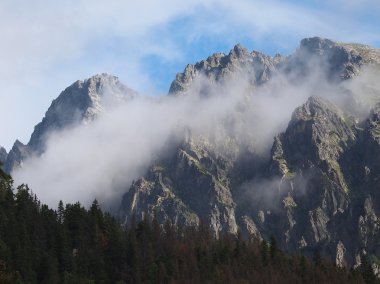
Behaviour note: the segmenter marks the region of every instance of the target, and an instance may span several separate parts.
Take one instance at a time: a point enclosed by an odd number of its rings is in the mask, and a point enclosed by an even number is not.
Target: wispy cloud
[[[374,11],[379,11],[379,4],[374,0],[365,0],[365,5],[359,5],[359,1],[337,1],[341,4],[332,4],[327,1],[311,1],[314,5],[303,2],[291,1],[250,1],[246,0],[226,1],[176,1],[172,0],[160,1],[145,0],[136,2],[128,1],[45,1],[8,0],[0,2],[0,33],[1,37],[0,56],[0,82],[2,89],[0,96],[0,120],[8,122],[0,124],[1,142],[9,148],[14,139],[19,138],[26,143],[34,125],[38,122],[52,100],[58,93],[75,80],[84,78],[100,72],[108,72],[119,76],[127,85],[144,91],[154,90],[158,81],[165,81],[158,91],[163,92],[170,79],[187,64],[208,54],[230,48],[234,43],[243,41],[252,48],[272,52],[278,49],[282,52],[289,52],[296,48],[298,41],[303,37],[319,35],[343,41],[354,41],[380,45],[379,20],[362,16],[374,15]],[[153,57],[158,60],[146,60]],[[156,66],[158,61],[163,66]]]
[[[286,75],[278,74],[265,84],[253,90],[249,78],[244,76],[226,77],[224,82],[218,85],[201,76],[195,79],[187,95],[159,97],[154,98],[139,96],[104,112],[91,123],[78,125],[60,132],[52,133],[47,142],[46,151],[39,157],[33,157],[24,161],[24,166],[12,173],[16,184],[28,183],[43,203],[56,206],[61,198],[65,202],[79,202],[88,206],[94,198],[116,210],[122,194],[126,192],[133,181],[146,173],[150,166],[165,157],[165,149],[176,150],[176,144],[185,140],[185,130],[195,140],[201,136],[210,151],[214,150],[219,159],[227,159],[233,161],[241,155],[253,154],[268,162],[274,136],[285,130],[295,108],[305,103],[308,97],[317,95],[330,100],[349,113],[354,113],[366,118],[374,101],[378,101],[380,97],[379,71],[368,68],[352,80],[336,85],[326,80],[326,70],[311,60],[313,72],[299,80],[290,80]],[[255,180],[245,186],[256,187],[258,197],[272,201],[273,193],[277,191],[279,178],[261,181]],[[260,195],[260,188],[269,187],[268,194]],[[202,90],[207,90],[207,96],[200,95]]]

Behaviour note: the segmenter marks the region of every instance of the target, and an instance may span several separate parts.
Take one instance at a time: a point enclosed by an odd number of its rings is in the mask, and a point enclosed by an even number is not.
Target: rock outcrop
[[[7,153],[6,149],[1,146],[0,147],[0,161],[3,165],[4,164],[7,158],[8,153]]]
[[[32,153],[29,147],[20,142],[17,139],[12,148],[7,156],[7,158],[5,162],[4,167],[5,172],[10,173],[15,169],[21,166],[22,166],[23,162],[26,158],[30,157]]]
[[[216,236],[221,232],[228,232],[236,234],[238,229],[235,211],[236,204],[233,199],[228,177],[228,170],[231,162],[220,156],[214,150],[207,147],[208,141],[203,141],[204,137],[190,136],[176,147],[173,155],[159,161],[151,167],[147,175],[134,182],[128,192],[125,194],[119,214],[123,218],[134,215],[140,219],[144,216],[157,219],[162,223],[169,219],[178,225],[198,225],[201,220],[210,227]]]
[[[105,108],[133,98],[137,93],[121,84],[117,77],[106,74],[101,74],[92,77],[83,81],[77,81],[62,92],[52,103],[41,122],[36,125],[29,141],[28,144],[32,151],[39,153],[44,151],[46,137],[52,132],[70,127],[78,123],[86,123],[96,118]]]
[[[238,43],[228,54],[221,53],[217,53],[195,64],[188,64],[183,73],[178,73],[175,80],[171,84],[169,92],[170,95],[179,95],[185,93],[192,87],[198,83],[201,84],[199,92],[204,95],[207,95],[215,84],[221,84],[240,77],[248,78],[249,82],[252,87],[263,84],[269,80],[276,71],[277,67],[285,58],[279,55],[272,57],[256,51],[250,52]],[[199,82],[196,80],[205,79]]]
[[[31,155],[39,155],[44,152],[46,140],[51,133],[72,127],[81,123],[88,123],[95,119],[98,115],[108,108],[116,106],[121,103],[131,99],[138,94],[121,83],[117,77],[106,74],[99,74],[83,81],[78,80],[66,89],[53,101],[41,122],[36,125],[29,141],[27,145],[22,144],[20,141],[16,141],[5,161],[5,171],[11,173],[13,170],[22,165],[23,160]]]
[[[326,78],[333,81],[349,79],[359,74],[362,66],[365,65],[380,65],[380,50],[372,48],[368,46],[360,44],[351,44],[334,42],[334,41],[317,37],[312,38],[307,38],[302,40],[299,48],[289,59],[283,66],[286,72],[292,72],[296,73],[298,78],[302,74],[303,76],[318,72],[323,74]]]
[[[360,121],[327,100],[314,95],[294,111],[286,130],[275,137],[268,163],[257,163],[257,158],[249,151],[243,153],[239,152],[241,148],[233,134],[223,137],[229,146],[222,151],[218,151],[214,141],[207,136],[199,137],[191,135],[173,148],[170,155],[157,161],[144,176],[138,179],[124,196],[119,213],[124,220],[136,216],[139,220],[144,216],[155,217],[161,222],[171,220],[178,225],[191,225],[204,221],[217,236],[221,231],[235,234],[239,230],[243,235],[259,238],[268,238],[272,235],[276,236],[282,248],[292,251],[300,251],[312,255],[316,248],[336,261],[337,266],[353,265],[363,256],[378,256],[379,210],[380,195],[376,190],[380,185],[380,107],[375,107],[367,121]],[[278,74],[294,81],[300,81],[313,71],[324,72],[324,76],[333,84],[338,84],[359,74],[364,66],[380,65],[380,51],[363,45],[339,43],[319,38],[310,38],[302,41],[299,49],[289,57],[276,56],[272,57],[256,52],[250,52],[238,44],[229,54],[215,54],[203,61],[186,67],[183,73],[179,73],[170,88],[170,95],[187,95],[201,80],[201,87],[195,90],[206,97],[212,88],[222,86],[232,78],[246,76],[252,89],[262,85]],[[251,155],[251,159],[243,159],[246,154]],[[227,152],[236,154],[226,156]]]

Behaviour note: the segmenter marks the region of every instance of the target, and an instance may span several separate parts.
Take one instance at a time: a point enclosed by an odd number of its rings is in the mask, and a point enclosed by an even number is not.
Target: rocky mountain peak
[[[121,102],[133,98],[137,93],[122,84],[117,77],[103,73],[92,77],[83,81],[77,81],[63,91],[52,103],[41,122],[36,125],[28,145],[33,151],[40,152],[44,151],[44,141],[47,135],[52,131],[56,131],[73,125],[77,123],[91,121],[105,109],[109,106],[116,105]]]
[[[97,104],[101,98],[108,96],[113,96],[111,102],[114,101],[123,100],[132,97],[137,94],[132,90],[121,84],[118,77],[110,75],[105,73],[95,75],[90,78],[83,81],[78,81],[78,86],[83,89],[87,91],[86,93],[91,99],[93,104]]]
[[[353,131],[345,120],[343,112],[334,105],[325,99],[313,96],[309,98],[306,103],[295,110],[286,132],[288,145],[298,151],[303,150],[303,155],[310,155],[309,158],[315,161],[323,160],[328,162],[337,159],[351,141],[356,139],[355,135]]]
[[[207,83],[211,85],[222,84],[231,79],[239,77],[246,76],[249,78],[248,83],[252,86],[260,85],[268,81],[272,74],[276,70],[276,66],[285,59],[278,55],[274,57],[268,56],[259,52],[249,52],[246,48],[239,44],[237,44],[228,54],[220,53],[216,53],[206,59],[196,63],[187,65],[185,69],[182,73],[178,73],[175,80],[171,84],[169,92],[170,95],[180,95],[185,93],[193,87],[202,76],[207,79],[203,84],[205,87],[198,92],[207,95],[208,89]]]
[[[15,169],[21,166],[22,166],[23,161],[31,155],[31,151],[29,147],[18,140],[16,140],[12,148],[7,156],[7,158],[4,165],[4,170],[9,173],[10,173]]]
[[[327,99],[313,95],[302,105],[295,109],[286,130],[275,137],[270,157],[257,155],[231,134],[218,131],[218,137],[196,134],[184,130],[182,142],[180,134],[148,167],[142,176],[136,178],[121,200],[119,216],[127,221],[134,216],[140,220],[148,216],[162,223],[168,220],[179,226],[195,226],[203,222],[218,236],[221,231],[236,234],[239,230],[244,234],[264,238],[275,235],[281,246],[290,251],[312,252],[316,248],[321,248],[323,254],[336,255],[337,266],[342,266],[346,261],[352,264],[361,250],[367,249],[368,256],[378,252],[380,231],[379,194],[376,189],[380,188],[380,105],[376,106],[367,120],[363,122],[344,112]],[[247,79],[249,91],[266,82],[278,72],[290,80],[300,81],[308,74],[320,73],[337,84],[359,73],[363,65],[380,63],[380,51],[364,45],[340,43],[317,37],[302,40],[299,49],[291,56],[285,58],[280,55],[272,57],[256,51],[250,52],[238,43],[229,53],[216,53],[197,63],[187,65],[183,72],[177,75],[170,88],[170,95],[184,95],[200,82],[203,87],[196,91],[205,95],[216,86],[226,87],[230,79]],[[110,104],[133,97],[135,93],[120,83],[116,77],[106,74],[101,74],[82,81],[78,81],[63,91],[50,107],[41,123],[37,125],[27,147],[17,140],[7,157],[8,173],[32,152],[42,152],[47,133],[71,126],[79,122],[91,121]]]
[[[14,143],[13,148],[19,148],[25,146],[24,144],[17,139],[16,140]]]
[[[287,67],[287,71],[292,70],[298,70],[298,73],[303,74],[308,74],[311,72],[315,72],[316,65],[322,69],[328,79],[333,80],[343,80],[351,78],[360,73],[361,67],[365,64],[380,65],[380,50],[375,48],[360,44],[346,43],[341,43],[318,37],[314,37],[310,38],[306,38],[301,41],[300,47],[291,58]]]
[[[231,58],[240,58],[240,59],[245,57],[249,57],[250,55],[249,51],[243,46],[240,44],[236,44],[233,49],[230,51],[229,56]]]
[[[293,113],[292,118],[290,124],[297,123],[300,119],[305,121],[317,118],[329,118],[334,120],[343,119],[343,114],[337,107],[327,100],[317,96],[310,96],[306,103],[296,109]]]
[[[302,39],[300,45],[300,49],[305,50],[313,54],[322,54],[328,50],[336,46],[336,43],[331,40],[318,37],[311,37],[313,38],[308,38]]]

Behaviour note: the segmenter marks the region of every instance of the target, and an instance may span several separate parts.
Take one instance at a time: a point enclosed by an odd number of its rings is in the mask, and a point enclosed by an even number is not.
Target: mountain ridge
[[[295,109],[285,130],[275,136],[272,144],[266,146],[272,150],[262,156],[251,141],[258,133],[247,133],[248,141],[241,141],[236,133],[214,129],[223,145],[218,145],[211,133],[200,134],[190,129],[183,134],[169,151],[148,167],[144,175],[137,177],[130,186],[126,185],[117,214],[125,222],[131,219],[156,218],[161,224],[170,221],[179,226],[198,225],[202,222],[212,229],[214,234],[229,233],[268,239],[271,235],[275,235],[282,247],[290,251],[301,251],[310,255],[316,248],[337,261],[337,266],[358,265],[364,256],[379,256],[377,236],[380,232],[379,218],[380,210],[377,206],[380,196],[374,189],[379,186],[380,158],[380,104],[372,110],[371,115],[364,121],[360,121],[333,102],[319,96],[312,96]],[[222,88],[232,80],[247,79],[247,94],[237,107],[238,119],[226,121],[239,127],[239,123],[244,123],[246,108],[253,106],[247,102],[257,89],[270,83],[273,78],[282,77],[298,84],[317,70],[329,83],[337,86],[361,74],[366,66],[380,66],[380,50],[357,44],[344,44],[316,37],[303,40],[295,53],[286,57],[279,55],[272,57],[256,51],[251,52],[237,44],[228,54],[216,53],[197,63],[187,65],[183,72],[177,74],[170,87],[168,96],[177,99],[195,94],[208,98],[214,88]],[[63,103],[58,99],[54,100],[41,123],[37,125],[27,146],[18,142],[7,156],[7,168],[9,172],[32,152],[41,153],[44,149],[44,136],[53,129],[59,130],[79,122],[89,122],[100,113],[99,95],[108,83],[115,94],[127,91],[127,101],[137,94],[121,85],[115,77],[97,75],[86,81],[78,81],[62,92],[60,96],[70,94],[70,88],[88,95],[95,94],[93,100],[85,101],[77,117],[71,109],[67,119],[56,110],[56,105]],[[96,83],[103,78],[106,83],[102,87]],[[47,123],[48,118],[59,117]]]
[[[61,92],[59,96],[53,100],[44,117],[34,128],[29,141],[26,145],[17,140],[4,161],[5,165],[4,170],[9,173],[19,167],[23,160],[33,155],[41,155],[45,150],[45,144],[50,134],[61,130],[70,128],[82,123],[86,124],[93,120],[103,112],[105,108],[110,107],[131,99],[138,94],[122,84],[117,77],[105,73],[97,74],[85,80],[78,80]]]

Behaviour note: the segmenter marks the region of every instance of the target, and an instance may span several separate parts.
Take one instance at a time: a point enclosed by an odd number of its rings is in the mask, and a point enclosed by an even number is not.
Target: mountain
[[[178,225],[197,225],[202,221],[210,227],[216,236],[222,232],[238,233],[268,239],[272,234],[276,237],[283,248],[293,252],[298,251],[311,255],[317,249],[336,260],[337,266],[357,265],[364,256],[368,257],[377,268],[379,223],[380,199],[376,189],[379,185],[380,155],[379,105],[373,109],[369,119],[362,120],[326,99],[318,96],[312,96],[294,111],[286,130],[276,136],[268,157],[257,155],[257,151],[248,146],[244,149],[235,134],[219,132],[227,147],[219,147],[210,135],[200,135],[189,130],[181,141],[170,152],[166,157],[155,162],[143,176],[135,180],[123,197],[119,214],[125,222],[133,216],[139,220],[147,216],[158,219],[162,223],[169,219]],[[340,43],[320,38],[302,39],[299,49],[291,56],[267,56],[259,52],[249,52],[239,44],[228,54],[215,54],[200,62],[186,67],[183,73],[179,73],[171,84],[169,95],[180,96],[191,95],[193,88],[205,97],[211,93],[211,89],[228,83],[230,78],[248,77],[250,88],[254,89],[266,84],[278,75],[299,83],[314,72],[341,89],[345,82],[362,73],[365,68],[380,66],[380,50],[363,45]],[[375,96],[380,103],[380,92]],[[258,133],[251,133],[253,138]]]
[[[18,140],[16,140],[12,148],[6,157],[6,159],[4,164],[4,168],[5,172],[10,173],[15,169],[18,167],[22,166],[24,160],[31,156],[31,149],[26,145],[25,145]]]
[[[359,74],[362,66],[378,65],[380,62],[380,51],[369,46],[360,44],[339,43],[328,39],[324,39],[317,37],[312,38],[306,38],[301,41],[300,48],[289,58],[290,64],[286,64],[285,68],[287,72],[292,71],[298,73],[309,74],[310,72],[323,71],[325,76],[331,80],[342,80],[351,78],[354,76]],[[316,65],[323,66],[323,70],[316,70]]]
[[[226,234],[217,239],[213,237],[205,226],[181,228],[168,224],[161,226],[156,222],[142,221],[125,226],[109,214],[101,210],[96,200],[86,209],[77,202],[73,204],[60,204],[57,211],[42,203],[26,185],[20,186],[16,193],[9,176],[0,169],[0,249],[0,283],[227,283],[303,283],[307,282],[320,283],[378,283],[368,263],[354,270],[337,269],[333,262],[318,255],[312,260],[298,254],[288,254],[279,249],[274,239],[269,242],[239,238]]]
[[[51,133],[72,127],[80,123],[89,123],[106,109],[133,98],[137,93],[120,83],[117,77],[105,73],[91,77],[83,81],[79,80],[74,83],[63,91],[51,104],[41,122],[36,125],[29,141],[26,146],[17,140],[9,153],[5,165],[5,170],[9,173],[19,166],[24,159],[32,154],[39,155],[44,152],[46,140]]]
[[[357,265],[365,258],[379,271],[380,196],[378,192],[380,176],[380,90],[366,85],[361,91],[371,95],[371,112],[361,116],[350,106],[360,103],[349,88],[349,83],[368,70],[380,68],[380,50],[365,45],[341,43],[316,37],[302,40],[299,48],[290,56],[269,56],[257,51],[250,52],[238,44],[227,54],[217,53],[195,64],[190,64],[177,76],[170,86],[169,99],[178,100],[198,94],[202,103],[215,96],[235,98],[227,102],[232,103],[233,114],[227,113],[204,132],[184,124],[183,126],[141,176],[136,176],[132,184],[126,184],[120,203],[115,205],[118,217],[126,223],[148,217],[162,224],[169,221],[179,226],[195,226],[202,224],[210,228],[215,237],[228,233],[261,239],[274,236],[282,248],[290,252],[300,252],[311,256],[316,250],[334,259],[338,266]],[[6,166],[9,172],[30,154],[39,155],[44,151],[46,139],[50,133],[74,126],[78,123],[89,123],[110,105],[133,98],[137,94],[120,83],[116,77],[101,74],[84,81],[78,81],[66,89],[51,105],[42,121],[36,126],[28,144],[24,145],[17,141],[8,155]],[[261,137],[270,135],[267,122],[274,113],[266,113],[258,123],[254,120],[256,111],[262,111],[263,106],[255,102],[256,91],[269,89],[272,83],[279,97],[271,103],[287,103],[280,99],[283,84],[292,84],[294,92],[301,92],[310,78],[316,80],[313,95],[301,102],[282,129],[273,134],[274,139],[269,142]],[[339,95],[338,99],[323,93],[323,85],[329,85]],[[341,104],[341,98],[350,98],[349,105]]]
[[[302,39],[299,47],[294,54],[286,57],[278,54],[273,57],[269,56],[257,51],[250,52],[244,47],[238,44],[227,54],[221,53],[217,53],[195,64],[188,64],[182,73],[178,73],[175,79],[171,84],[169,94],[174,95],[178,95],[187,91],[191,87],[196,87],[198,78],[206,78],[206,86],[201,85],[203,89],[197,91],[201,93],[207,93],[216,84],[220,84],[227,79],[243,77],[248,79],[252,86],[259,86],[269,81],[271,77],[278,73],[286,74],[290,73],[299,80],[303,76],[309,75],[314,72],[324,72],[326,77],[332,80],[340,79],[348,79],[359,74],[362,66],[378,66],[380,63],[380,51],[369,46],[360,44],[337,43],[331,40],[317,37]],[[322,68],[317,71],[317,67]]]
[[[282,55],[277,55],[274,57],[269,56],[257,51],[250,52],[244,47],[238,44],[227,55],[223,53],[216,53],[206,59],[199,62],[194,65],[192,64],[187,65],[183,73],[177,74],[176,78],[171,84],[169,92],[170,95],[178,95],[187,91],[189,87],[194,85],[194,81],[201,76],[205,77],[208,84],[198,91],[201,93],[207,94],[212,87],[217,83],[223,83],[224,80],[235,78],[242,76],[246,77],[252,85],[261,85],[268,81],[276,70],[278,65],[286,59]]]

